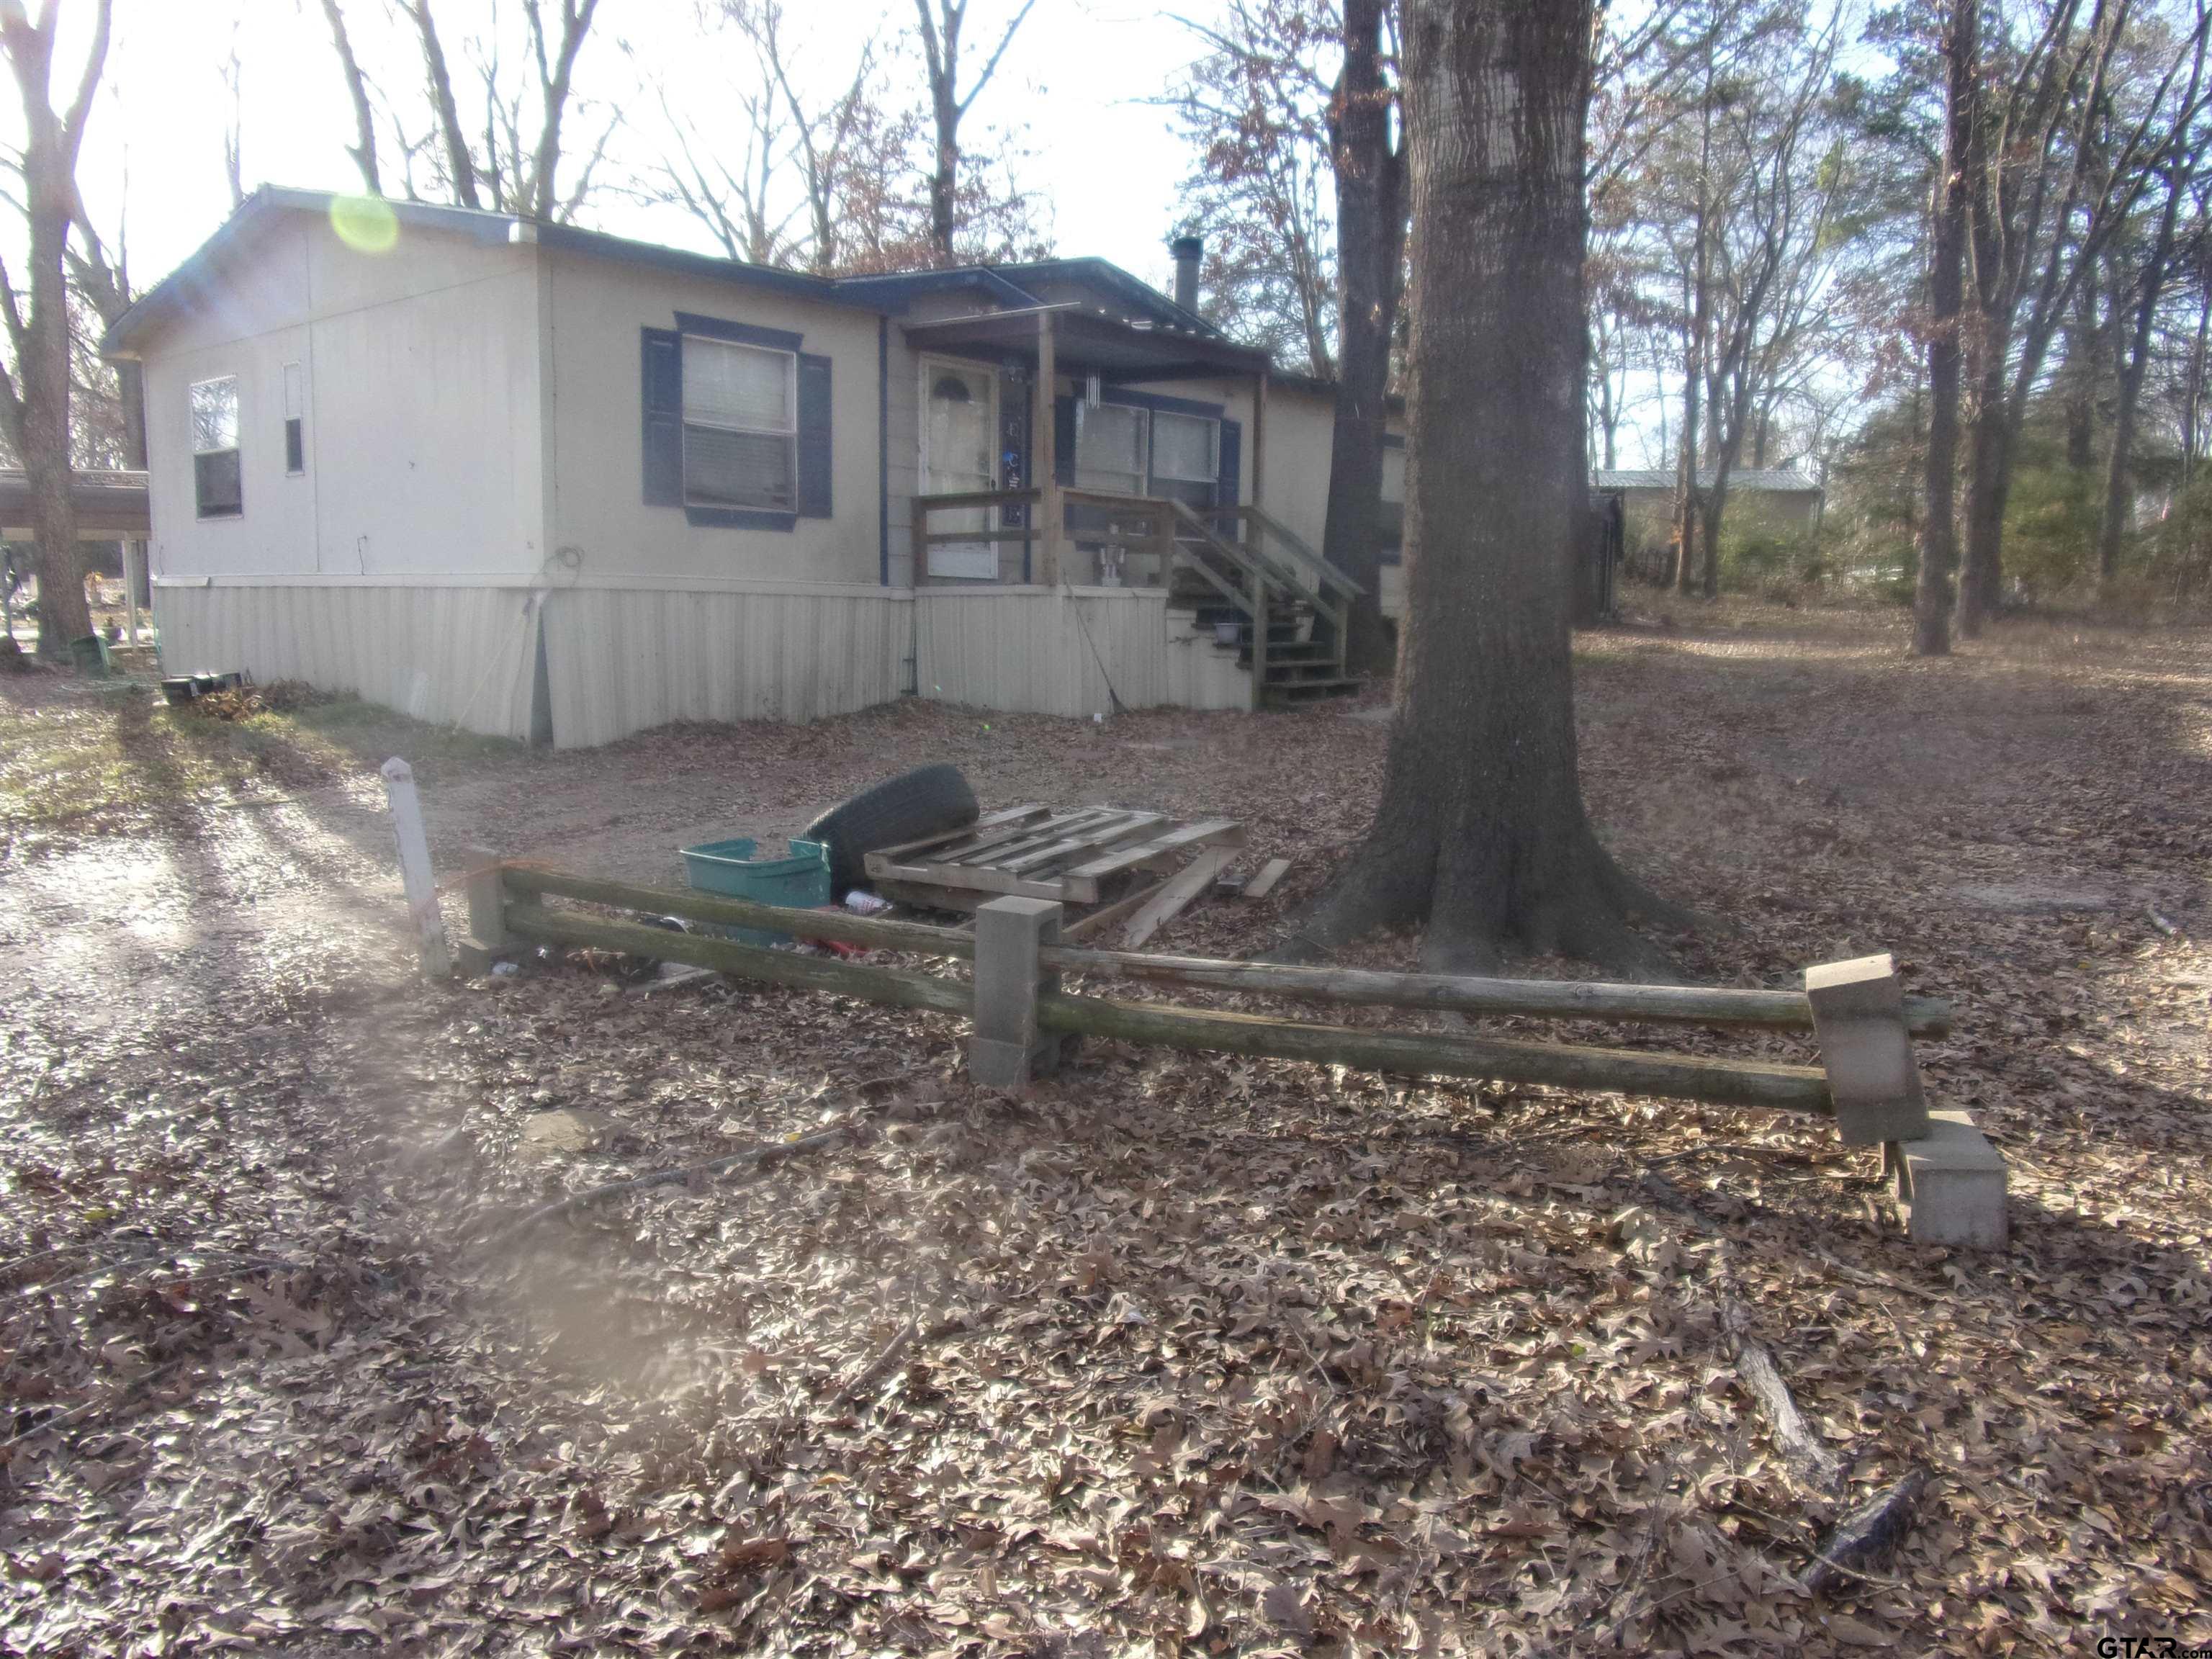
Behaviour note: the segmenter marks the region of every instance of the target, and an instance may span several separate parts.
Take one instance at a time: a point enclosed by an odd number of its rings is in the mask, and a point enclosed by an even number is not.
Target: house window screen
[[[796,356],[791,353],[688,335],[683,338],[683,456],[684,500],[700,506],[796,510]]]
[[[199,518],[236,516],[243,511],[239,440],[240,427],[239,385],[235,375],[191,384],[189,392],[189,415],[194,459],[196,508]]]
[[[1078,404],[1075,483],[1079,488],[1127,495],[1144,495],[1146,474],[1146,411],[1115,404],[1092,405]]]
[[[1152,417],[1153,493],[1197,507],[1212,506],[1218,475],[1218,422],[1206,417],[1158,410]]]

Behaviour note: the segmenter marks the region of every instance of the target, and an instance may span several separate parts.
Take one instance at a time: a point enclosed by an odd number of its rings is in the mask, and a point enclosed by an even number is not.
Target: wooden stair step
[[[1270,701],[1297,702],[1350,694],[1362,684],[1361,681],[1349,677],[1320,680],[1269,681],[1264,689],[1264,696]]]

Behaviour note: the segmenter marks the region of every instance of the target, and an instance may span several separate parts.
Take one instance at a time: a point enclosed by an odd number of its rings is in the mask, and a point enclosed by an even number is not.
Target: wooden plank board
[[[1152,832],[1167,819],[1163,813],[1134,812],[1122,815],[1121,821],[1094,827],[1012,860],[991,859],[991,866],[1018,873],[1027,873],[1054,862],[1068,860],[1085,852],[1102,853]]]
[[[1194,901],[1235,856],[1235,848],[1216,846],[1201,852],[1184,871],[1165,882],[1153,899],[1133,916],[1123,938],[1123,949],[1133,951],[1141,947],[1157,931]]]
[[[1064,941],[1073,942],[1093,936],[1126,918],[1155,896],[1166,884],[1163,881],[1140,886],[1124,897],[1098,908],[1063,927],[1061,937]]]
[[[1244,827],[1236,820],[1211,818],[1181,826],[1146,842],[1114,852],[1076,867],[1067,874],[1071,878],[1091,881],[1139,866],[1158,856],[1194,845],[1207,845],[1228,848],[1242,847],[1245,838]]]
[[[1008,848],[1029,844],[1038,836],[1055,834],[1070,816],[1057,812],[1005,824],[969,840],[933,848],[927,845],[915,850],[930,853],[929,863],[957,864],[972,859],[985,860]],[[911,856],[896,849],[885,849],[866,854],[863,863],[871,873],[915,861]]]
[[[1031,817],[1044,815],[1050,810],[1041,804],[1027,804],[979,818],[973,822],[938,834],[876,850],[883,855],[896,857],[933,847],[978,838],[978,834],[1015,823],[1027,823]]]
[[[1079,883],[1060,878],[1048,881],[1029,879],[981,866],[927,864],[890,864],[869,872],[881,880],[997,896],[1012,895],[1070,902],[1092,902],[1097,898],[1096,882]]]
[[[1241,896],[1249,899],[1266,897],[1291,866],[1289,859],[1278,857],[1268,860],[1257,873],[1242,890]]]
[[[942,849],[938,854],[938,861],[961,861],[972,857],[980,857],[1012,844],[1026,841],[1067,820],[1071,815],[1063,809],[1044,808],[1018,822],[1011,823]]]
[[[1108,809],[1055,810],[1051,815],[1016,828],[1012,833],[997,836],[972,847],[950,848],[933,858],[933,862],[993,865],[1098,823]]]
[[[876,882],[874,890],[884,897],[908,907],[936,910],[973,911],[997,895],[947,888],[905,884],[892,879]],[[953,931],[957,929],[939,927],[939,931]]]

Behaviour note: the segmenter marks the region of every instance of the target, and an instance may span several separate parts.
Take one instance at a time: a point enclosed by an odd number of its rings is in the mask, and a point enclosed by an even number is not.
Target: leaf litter
[[[1914,990],[1954,999],[1958,1035],[1922,1048],[1932,1092],[1972,1108],[2012,1160],[2014,1249],[1996,1261],[1911,1246],[1889,1217],[1875,1163],[1808,1121],[1635,1098],[1467,1085],[1098,1043],[1021,1102],[968,1088],[957,1021],[769,988],[627,986],[573,970],[433,990],[407,979],[380,826],[346,793],[252,815],[204,805],[185,834],[50,844],[4,872],[0,1248],[0,1645],[22,1653],[700,1651],[1066,1653],[2067,1652],[2109,1629],[2197,1636],[2212,1574],[2207,1317],[2205,769],[2212,757],[2212,646],[2183,632],[2121,637],[2022,624],[1947,665],[1904,661],[1892,618],[1731,608],[1677,629],[1587,635],[1580,682],[1592,806],[1632,866],[1741,927],[1682,947],[1692,979],[1780,985],[1810,960],[1889,947]],[[1360,832],[1388,732],[1330,709],[1247,718],[1153,712],[1093,727],[907,705],[812,728],[681,728],[586,755],[539,757],[431,799],[442,868],[474,839],[519,849],[526,812],[548,799],[585,867],[657,877],[691,823],[802,811],[898,766],[957,759],[987,801],[1096,799],[1238,815],[1293,874],[1267,902],[1189,910],[1158,948],[1231,955],[1261,948]],[[1928,1486],[1895,1550],[1818,1595],[1800,1587],[1831,1524],[1918,1471]],[[1843,1472],[1833,1486],[1792,1466],[1737,1372],[1737,1309]],[[744,1181],[697,1170],[511,1230],[520,1217],[591,1188],[796,1141],[841,1133]],[[1664,1032],[1632,1042],[1806,1059],[1795,1039]],[[1378,941],[1364,960],[1408,964],[1407,942]],[[528,1133],[558,1112],[589,1133]]]

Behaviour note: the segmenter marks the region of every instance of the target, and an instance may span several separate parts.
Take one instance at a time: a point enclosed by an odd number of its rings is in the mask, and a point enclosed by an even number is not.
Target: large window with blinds
[[[797,354],[685,333],[682,339],[682,457],[684,501],[691,506],[791,512],[797,508]]]

